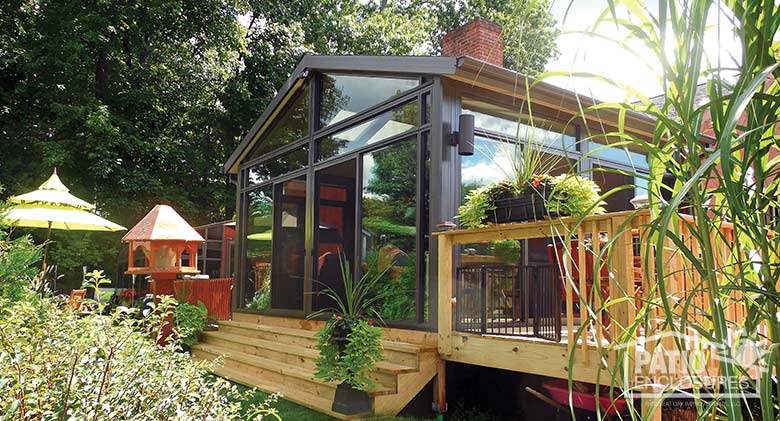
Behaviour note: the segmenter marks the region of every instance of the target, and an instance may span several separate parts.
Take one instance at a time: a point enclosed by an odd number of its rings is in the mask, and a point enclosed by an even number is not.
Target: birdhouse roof
[[[126,242],[135,241],[164,240],[195,242],[203,242],[206,240],[176,212],[172,207],[165,205],[156,205],[151,211],[124,236],[122,240]]]

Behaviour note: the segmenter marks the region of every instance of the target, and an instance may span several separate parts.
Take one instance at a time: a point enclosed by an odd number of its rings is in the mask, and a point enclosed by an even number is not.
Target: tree
[[[0,181],[11,195],[35,189],[55,166],[76,195],[96,203],[102,215],[130,227],[156,203],[172,204],[193,225],[234,217],[235,187],[220,171],[224,162],[274,95],[304,53],[396,55],[436,53],[443,33],[479,14],[503,23],[508,44],[506,63],[516,69],[541,70],[545,57],[554,52],[552,23],[543,0],[537,2],[488,0],[447,2],[443,0],[362,1],[358,0],[224,0],[136,2],[130,1],[12,0],[0,3]],[[79,278],[80,260],[109,269],[115,267],[119,234],[56,234],[71,245],[56,244],[51,250],[53,261],[68,265],[72,277]],[[533,59],[511,51],[514,38],[529,41],[530,33],[539,38]],[[516,16],[532,28],[510,20]]]

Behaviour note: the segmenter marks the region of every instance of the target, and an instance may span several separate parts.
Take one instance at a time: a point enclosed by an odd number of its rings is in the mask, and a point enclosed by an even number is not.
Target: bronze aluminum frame
[[[305,239],[306,246],[305,285],[304,309],[298,310],[286,310],[272,309],[258,313],[281,316],[304,317],[311,313],[310,293],[312,289],[314,234],[313,225],[315,210],[314,178],[316,171],[351,159],[358,159],[366,153],[383,148],[400,140],[415,137],[418,153],[416,206],[417,244],[417,308],[415,321],[391,321],[390,326],[429,329],[436,324],[435,317],[424,322],[424,300],[418,299],[425,296],[424,286],[428,288],[429,315],[435,315],[435,291],[430,290],[434,283],[431,276],[425,285],[423,274],[425,262],[421,255],[425,249],[423,242],[427,240],[430,249],[431,240],[426,232],[422,233],[420,219],[424,213],[423,189],[421,185],[424,175],[425,163],[418,159],[424,146],[423,138],[430,144],[433,123],[423,121],[426,114],[424,98],[430,102],[431,120],[436,108],[433,92],[435,81],[421,77],[421,84],[401,95],[382,102],[347,119],[321,129],[315,128],[319,122],[318,98],[320,83],[319,73],[312,73],[309,83],[313,83],[310,89],[309,135],[264,155],[242,163],[237,191],[240,215],[237,229],[239,238],[236,267],[240,286],[234,294],[234,311],[257,312],[239,308],[246,286],[243,279],[248,270],[246,266],[246,243],[245,239],[248,205],[245,195],[250,191],[263,188],[307,174],[306,215],[307,219]],[[315,162],[317,141],[322,138],[339,131],[362,123],[400,105],[411,101],[418,101],[418,126],[414,129],[381,141],[320,162]],[[247,167],[273,159],[285,153],[309,144],[309,165],[305,168],[291,172],[264,182],[249,186],[247,180]],[[362,185],[362,159],[358,163],[356,189]],[[362,211],[359,201],[356,205],[356,223],[360,221]],[[355,261],[358,261],[359,248],[355,247]],[[435,260],[428,266],[435,267]],[[433,202],[433,193],[429,193]],[[356,238],[360,231],[356,229]],[[384,74],[375,76],[391,76]],[[429,220],[427,226],[432,226]],[[434,255],[429,253],[433,260]]]

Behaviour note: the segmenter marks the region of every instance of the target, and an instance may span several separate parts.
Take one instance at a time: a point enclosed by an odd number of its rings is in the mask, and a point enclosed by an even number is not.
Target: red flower
[[[373,326],[373,321],[370,320],[367,322],[369,326]]]
[[[538,180],[534,180],[532,183],[533,186],[535,187],[539,187],[540,183],[540,181]]]

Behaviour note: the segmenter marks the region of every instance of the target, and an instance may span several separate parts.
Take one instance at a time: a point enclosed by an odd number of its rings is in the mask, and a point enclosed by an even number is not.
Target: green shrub
[[[0,297],[14,301],[22,300],[33,277],[40,271],[36,265],[40,260],[42,253],[41,247],[34,244],[29,236],[25,236],[12,240],[8,239],[7,234],[0,230]]]
[[[89,315],[81,318],[68,308],[58,308],[45,299],[34,305],[24,301],[12,303],[6,300],[0,308],[0,419],[42,420],[79,419],[113,420],[184,420],[199,419],[232,420],[241,418],[241,400],[246,396],[225,380],[207,375],[214,362],[192,361],[187,353],[176,352],[175,344],[159,347],[138,327],[145,322],[114,316]],[[259,408],[263,414],[268,414],[268,408]]]
[[[265,310],[270,307],[271,295],[267,288],[256,291],[252,299],[247,301],[246,307],[249,309],[258,310]]]
[[[202,332],[205,328],[208,315],[207,309],[203,303],[199,301],[197,305],[182,302],[177,305],[173,313],[174,330],[181,343],[190,347],[198,342],[198,334]]]

